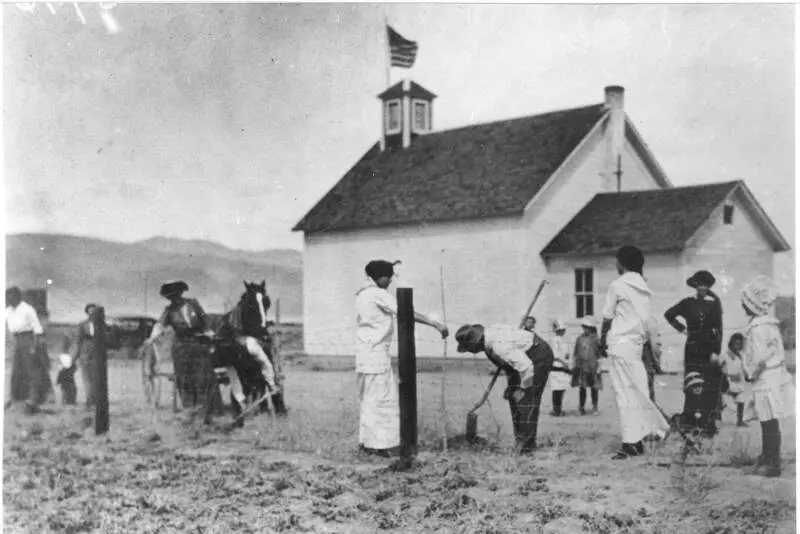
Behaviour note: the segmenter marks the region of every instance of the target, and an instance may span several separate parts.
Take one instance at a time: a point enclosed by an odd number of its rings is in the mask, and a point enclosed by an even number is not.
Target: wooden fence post
[[[92,318],[94,324],[95,346],[93,377],[93,393],[95,404],[95,435],[105,434],[110,428],[107,361],[107,329],[105,321],[105,312],[103,306],[97,306],[95,313]]]
[[[415,327],[413,301],[413,290],[409,288],[397,288],[398,314],[398,351],[400,411],[401,454],[404,459],[416,455],[418,434],[417,423],[416,366],[415,335]]]

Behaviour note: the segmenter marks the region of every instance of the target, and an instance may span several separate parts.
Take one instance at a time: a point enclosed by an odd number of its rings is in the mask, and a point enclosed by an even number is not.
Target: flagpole
[[[385,41],[385,48],[386,70],[386,88],[388,89],[391,85],[391,55],[388,32],[388,18],[384,15],[384,29],[383,29]]]

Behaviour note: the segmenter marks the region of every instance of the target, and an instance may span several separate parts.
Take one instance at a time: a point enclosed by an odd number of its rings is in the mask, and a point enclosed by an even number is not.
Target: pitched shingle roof
[[[624,245],[633,245],[645,251],[663,251],[682,250],[686,243],[707,220],[713,212],[741,182],[737,181],[704,185],[653,190],[597,194],[541,252],[542,256],[573,254],[595,254],[612,253]]]
[[[426,223],[521,214],[528,203],[604,114],[603,104],[590,106],[444,131],[416,137],[408,148],[394,148],[381,151],[378,145],[373,146],[307,214],[292,230],[310,233],[368,228],[389,225]]]

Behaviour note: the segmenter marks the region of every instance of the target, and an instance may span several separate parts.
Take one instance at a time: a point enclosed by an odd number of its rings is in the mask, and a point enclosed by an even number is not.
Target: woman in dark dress
[[[723,375],[720,366],[712,354],[720,355],[722,344],[722,307],[719,298],[711,290],[715,282],[713,275],[708,271],[700,270],[687,280],[687,285],[695,289],[695,296],[685,298],[665,312],[665,319],[679,332],[687,336],[684,357],[684,370],[685,376],[693,372],[699,373],[705,384],[703,392],[703,409],[711,415],[703,420],[709,420],[714,425],[719,416],[721,397],[720,389]],[[717,430],[708,428],[713,434]],[[683,324],[676,319],[683,318]]]
[[[210,341],[213,335],[206,326],[206,314],[197,299],[184,297],[183,293],[189,289],[187,284],[181,280],[162,284],[160,295],[169,301],[146,343],[150,344],[170,325],[175,333],[172,355],[176,384],[184,409],[191,409],[191,416],[201,413],[206,423],[210,422],[211,413],[218,396],[218,392],[210,354]]]

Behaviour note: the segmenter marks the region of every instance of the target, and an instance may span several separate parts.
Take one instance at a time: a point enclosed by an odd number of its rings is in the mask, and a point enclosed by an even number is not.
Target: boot
[[[620,449],[612,458],[612,460],[622,460],[641,455],[643,452],[643,445],[641,441],[636,443],[623,443]]]

